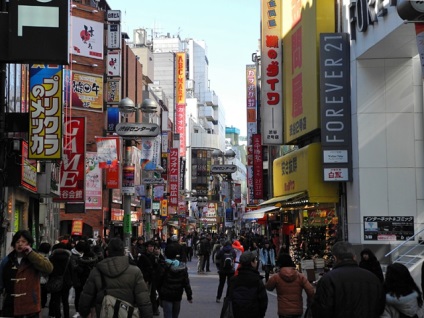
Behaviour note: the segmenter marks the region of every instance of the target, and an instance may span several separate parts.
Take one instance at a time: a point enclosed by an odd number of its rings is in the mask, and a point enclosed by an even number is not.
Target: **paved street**
[[[193,303],[191,304],[187,301],[184,293],[181,309],[180,317],[184,318],[192,316],[206,318],[215,318],[219,317],[222,304],[215,301],[218,284],[218,275],[216,269],[215,264],[211,263],[211,272],[204,274],[197,274],[197,258],[193,258],[193,261],[188,263],[189,272],[191,284],[193,291]],[[273,318],[278,317],[277,312],[277,307],[276,292],[268,292],[269,301],[268,308],[265,318]],[[75,309],[72,301],[70,305],[71,317],[75,314]],[[48,318],[48,309],[44,308],[42,313],[43,313],[42,317]],[[159,317],[163,317],[162,310]],[[224,294],[225,296],[226,289],[224,289]]]

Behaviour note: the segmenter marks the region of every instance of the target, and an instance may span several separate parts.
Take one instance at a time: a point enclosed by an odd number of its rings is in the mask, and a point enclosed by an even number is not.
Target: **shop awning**
[[[280,209],[278,208],[280,207],[270,206],[269,207],[265,207],[252,211],[248,212],[243,215],[243,219],[245,220],[252,219],[260,219],[264,217],[265,213]]]
[[[307,193],[304,191],[300,192],[299,192],[282,196],[275,197],[269,200],[263,202],[258,205],[260,206],[274,204],[292,199],[298,197],[303,196]]]

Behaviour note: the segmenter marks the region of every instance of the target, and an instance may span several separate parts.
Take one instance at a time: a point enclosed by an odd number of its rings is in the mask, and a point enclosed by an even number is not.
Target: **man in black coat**
[[[350,243],[341,241],[334,244],[332,248],[332,253],[335,259],[335,265],[332,270],[324,275],[318,282],[315,296],[311,308],[313,318],[319,318],[377,318],[383,313],[385,305],[385,295],[382,284],[376,275],[367,270],[360,268],[357,263],[355,253]]]

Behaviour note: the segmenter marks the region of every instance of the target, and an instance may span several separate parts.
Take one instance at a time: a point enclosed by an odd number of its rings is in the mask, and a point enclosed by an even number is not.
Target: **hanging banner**
[[[63,77],[62,70],[62,66],[54,65],[31,64],[30,67],[30,103],[29,116],[30,120],[29,125],[29,140],[28,159],[47,160],[60,159],[62,154],[62,81]]]
[[[107,169],[111,167],[116,167],[118,164],[120,156],[119,157],[120,141],[120,137],[96,137],[97,153],[97,159],[99,163],[99,167],[103,169]]]
[[[102,209],[102,172],[99,165],[96,152],[86,152],[86,181],[85,196],[86,200],[85,203],[86,209]]]

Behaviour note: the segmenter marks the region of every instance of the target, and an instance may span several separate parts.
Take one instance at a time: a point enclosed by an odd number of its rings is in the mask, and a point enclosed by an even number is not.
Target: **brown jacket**
[[[314,295],[314,287],[309,282],[305,276],[292,267],[283,267],[278,274],[272,275],[265,285],[266,289],[271,291],[276,289],[277,293],[278,307],[278,315],[302,315],[303,311],[303,302],[302,291],[305,290],[309,303],[311,302]]]
[[[53,269],[52,263],[42,255],[33,251],[23,258],[20,264],[17,263],[16,252],[14,251],[3,259],[0,267],[1,285],[5,292],[5,296],[2,315],[6,317],[19,316],[37,313],[41,311],[41,307],[40,276],[40,272],[47,274],[51,273]]]

